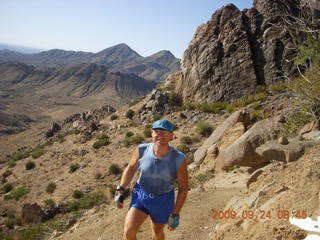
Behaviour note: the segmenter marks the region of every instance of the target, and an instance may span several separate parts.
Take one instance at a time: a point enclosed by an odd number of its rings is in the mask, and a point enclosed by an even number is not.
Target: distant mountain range
[[[172,72],[178,71],[180,66],[180,60],[174,57],[170,51],[161,51],[148,57],[143,57],[123,43],[112,47],[108,48],[96,53],[77,51],[68,51],[57,49],[31,54],[25,54],[10,50],[0,50],[0,62],[18,62],[39,67],[59,67],[72,64],[91,63],[107,66],[110,70],[128,73],[132,73],[151,81],[155,81],[157,82],[162,81]]]
[[[25,46],[17,45],[10,44],[0,43],[0,50],[5,50],[5,49],[22,53],[29,54],[38,53],[44,51],[44,49],[41,49],[29,47]]]

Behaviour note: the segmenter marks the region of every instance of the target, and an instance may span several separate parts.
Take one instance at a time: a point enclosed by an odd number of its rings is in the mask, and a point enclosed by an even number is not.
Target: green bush
[[[121,173],[122,171],[122,169],[116,164],[111,164],[109,168],[109,173],[112,174],[117,175]]]
[[[259,108],[261,104],[260,101],[254,101],[256,102],[252,102],[250,105],[251,108],[255,109]]]
[[[197,107],[198,106],[194,103],[188,102],[184,104],[183,103],[182,109],[184,110],[191,111],[196,109]]]
[[[124,141],[124,145],[127,147],[134,144],[139,144],[143,142],[144,138],[141,134],[138,134],[134,135],[130,137],[125,137]]]
[[[47,199],[43,201],[45,202],[44,203],[45,207],[47,207],[51,208],[55,206],[56,205],[53,199]]]
[[[211,102],[213,103],[208,103],[198,104],[197,107],[200,111],[211,113],[215,113],[217,114],[221,112],[223,110],[227,108],[228,103],[226,102]]]
[[[69,168],[69,173],[73,173],[74,172],[78,169],[80,168],[78,167],[80,167],[78,163],[74,164],[71,164]]]
[[[125,112],[125,117],[131,119],[134,117],[135,113],[132,109],[128,109],[130,110],[127,110],[126,114]]]
[[[38,158],[39,157],[45,153],[46,151],[42,148],[38,147],[34,149],[33,149],[31,153],[31,157],[34,159]]]
[[[79,200],[73,200],[68,202],[67,204],[67,208],[71,211],[75,211],[81,209],[87,209],[91,208],[96,205],[98,205],[104,202],[106,199],[105,195],[101,192],[95,192],[97,193],[87,194],[83,195]]]
[[[7,164],[9,168],[12,168],[16,166],[16,161],[12,159],[8,161]]]
[[[23,196],[27,194],[29,191],[29,189],[24,187],[20,187],[15,190],[16,191],[11,191],[11,193],[4,196],[5,201],[6,200],[15,199],[17,201]]]
[[[198,121],[196,125],[196,131],[201,135],[205,137],[209,137],[213,131],[213,129],[207,122],[203,121]]]
[[[93,148],[98,149],[104,146],[106,146],[110,144],[111,143],[109,139],[109,136],[105,134],[102,135],[97,137],[98,141],[94,142],[92,146]]]
[[[30,152],[28,151],[19,151],[15,152],[11,158],[12,160],[16,161],[27,158],[28,156],[29,158]]]
[[[178,94],[174,92],[170,92],[168,95],[168,99],[170,107],[171,106],[181,106],[182,104],[182,99]]]
[[[3,178],[6,178],[12,174],[12,171],[8,170],[7,170],[2,174]]]
[[[115,120],[118,119],[118,115],[114,114],[113,113],[110,117],[111,120]]]
[[[193,143],[193,139],[189,136],[182,136],[181,139],[180,138],[182,144],[191,145]]]
[[[184,144],[179,145],[177,146],[177,150],[181,151],[182,153],[187,154],[189,152],[189,148]]]
[[[250,113],[251,115],[252,120],[260,120],[266,118],[266,116],[263,110],[255,110]]]
[[[277,92],[281,92],[287,89],[287,84],[284,82],[279,82],[279,83],[268,86],[268,90],[270,91]]]
[[[46,192],[49,193],[53,193],[54,192],[56,188],[56,184],[54,183],[49,183],[46,188]]]
[[[145,129],[144,129],[143,133],[145,137],[151,137],[152,136],[151,134],[152,126],[150,124],[146,124],[148,125],[145,125]]]
[[[74,190],[73,194],[72,195],[73,198],[79,199],[84,195],[82,191],[78,190]]]
[[[214,175],[210,173],[201,173],[199,174],[195,177],[196,179],[199,183],[203,183],[207,181],[211,178],[215,176]]]
[[[26,170],[30,170],[36,167],[36,164],[32,161],[28,161],[25,166],[25,167]]]
[[[309,122],[313,120],[313,117],[309,112],[302,109],[293,109],[292,112],[289,112],[286,117],[286,121],[283,125],[282,134],[285,136],[290,137],[295,136],[302,127]]]
[[[226,110],[230,113],[234,112],[240,109],[236,107],[235,103],[229,103],[227,106]]]
[[[265,93],[258,93],[254,95],[254,101],[261,101],[266,99],[267,98],[267,94]],[[251,102],[253,102],[252,100]]]
[[[135,134],[133,132],[129,131],[127,133],[126,131],[125,137],[131,137]]]
[[[261,93],[266,92],[266,86],[264,85],[257,85],[256,87],[256,91],[257,93]]]
[[[6,183],[3,187],[3,191],[6,193],[10,192],[13,188],[13,187],[10,183]]]

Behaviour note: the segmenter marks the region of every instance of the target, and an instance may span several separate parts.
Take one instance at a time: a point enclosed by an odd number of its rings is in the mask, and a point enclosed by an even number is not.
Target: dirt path
[[[181,223],[178,229],[173,232],[166,231],[166,239],[169,240],[192,239],[203,240],[208,239],[209,233],[213,231],[213,227],[218,223],[212,219],[210,215],[210,210],[213,209],[218,210],[223,209],[227,202],[235,195],[241,195],[241,191],[243,188],[243,184],[233,185],[230,181],[227,188],[215,188],[220,185],[218,181],[214,183],[206,185],[205,189],[194,189],[189,192],[187,200],[181,215]],[[109,205],[95,213],[89,210],[87,215],[83,217],[72,229],[55,239],[64,240],[64,239],[73,240],[118,240],[122,239],[122,232],[125,215],[128,208],[129,200],[126,200],[124,209],[119,210],[114,207]],[[151,235],[150,224],[148,220],[142,226],[138,235],[138,240],[151,240]],[[225,181],[229,178],[226,177],[221,180]],[[234,183],[234,178],[232,180]]]

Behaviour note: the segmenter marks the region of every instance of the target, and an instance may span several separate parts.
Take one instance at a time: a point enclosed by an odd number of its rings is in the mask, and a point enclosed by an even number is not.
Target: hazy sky
[[[1,0],[0,5],[1,12],[0,19],[0,43],[8,43],[44,49],[51,49],[56,48],[68,50],[97,52],[120,43],[125,43],[142,56],[148,56],[162,50],[170,50],[176,57],[181,58],[183,53],[199,25],[208,21],[215,10],[229,3],[233,3],[240,9],[252,7],[252,0],[128,0]]]

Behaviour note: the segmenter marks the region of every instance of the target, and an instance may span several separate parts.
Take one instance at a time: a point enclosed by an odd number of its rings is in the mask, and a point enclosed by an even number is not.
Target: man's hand
[[[114,198],[115,203],[117,207],[117,208],[121,209],[119,208],[123,208],[124,198],[124,194],[117,191]]]
[[[168,229],[171,231],[173,231],[178,227],[180,218],[179,214],[171,214],[168,221]]]

